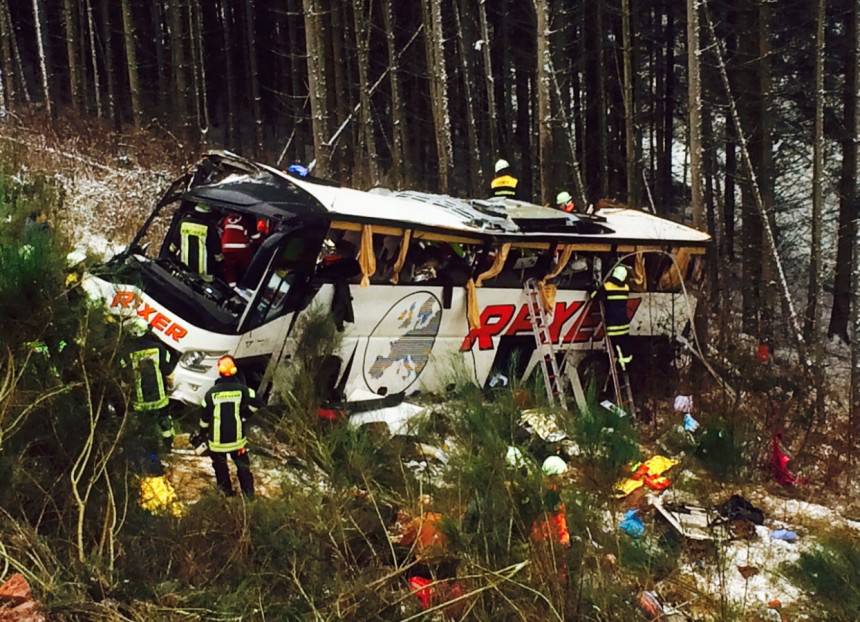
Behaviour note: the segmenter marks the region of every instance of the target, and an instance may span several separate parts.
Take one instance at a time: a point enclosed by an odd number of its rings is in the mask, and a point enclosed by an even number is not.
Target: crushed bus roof
[[[198,169],[220,167],[223,175],[215,180],[204,178],[201,183],[190,182],[184,198],[242,211],[250,210],[268,216],[329,217],[333,220],[422,230],[510,242],[599,243],[597,244],[703,247],[710,243],[710,236],[693,228],[634,209],[622,208],[604,208],[595,215],[573,214],[512,199],[463,199],[442,195],[413,191],[394,191],[382,188],[364,191],[339,186],[318,179],[297,177],[267,165],[252,162],[228,152],[211,152],[198,165]]]

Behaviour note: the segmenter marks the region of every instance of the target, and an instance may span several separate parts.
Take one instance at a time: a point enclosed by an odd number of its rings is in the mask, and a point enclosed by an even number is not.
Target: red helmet
[[[234,358],[229,355],[224,355],[218,359],[217,367],[218,367],[219,376],[224,377],[233,377],[238,371],[238,369]]]

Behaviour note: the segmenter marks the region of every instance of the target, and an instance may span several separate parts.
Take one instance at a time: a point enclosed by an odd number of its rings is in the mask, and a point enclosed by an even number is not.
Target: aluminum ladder
[[[549,406],[555,406],[557,401],[562,408],[567,408],[563,383],[564,378],[561,371],[552,342],[550,331],[551,317],[544,308],[539,287],[532,277],[524,282],[524,293],[528,307],[528,316],[535,342],[536,351],[543,375]]]

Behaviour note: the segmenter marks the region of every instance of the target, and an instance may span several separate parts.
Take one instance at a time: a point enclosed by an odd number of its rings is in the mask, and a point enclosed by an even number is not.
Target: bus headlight
[[[223,356],[227,352],[221,351],[216,352],[192,350],[184,353],[180,358],[179,365],[187,369],[198,372],[205,373],[215,365],[219,357]]]

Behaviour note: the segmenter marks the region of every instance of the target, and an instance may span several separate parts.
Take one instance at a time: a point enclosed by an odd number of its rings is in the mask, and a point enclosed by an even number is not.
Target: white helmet
[[[556,199],[556,204],[560,205],[565,204],[571,201],[572,197],[568,191],[562,191],[557,194]]]
[[[542,465],[542,471],[545,476],[556,476],[564,474],[567,469],[567,464],[562,458],[556,455],[547,457]]]
[[[611,275],[611,277],[618,281],[623,283],[627,279],[628,273],[628,269],[626,265],[622,263],[620,263],[613,268]]]
[[[499,173],[501,171],[510,167],[510,165],[508,161],[504,159],[498,159],[495,164],[495,173]]]

